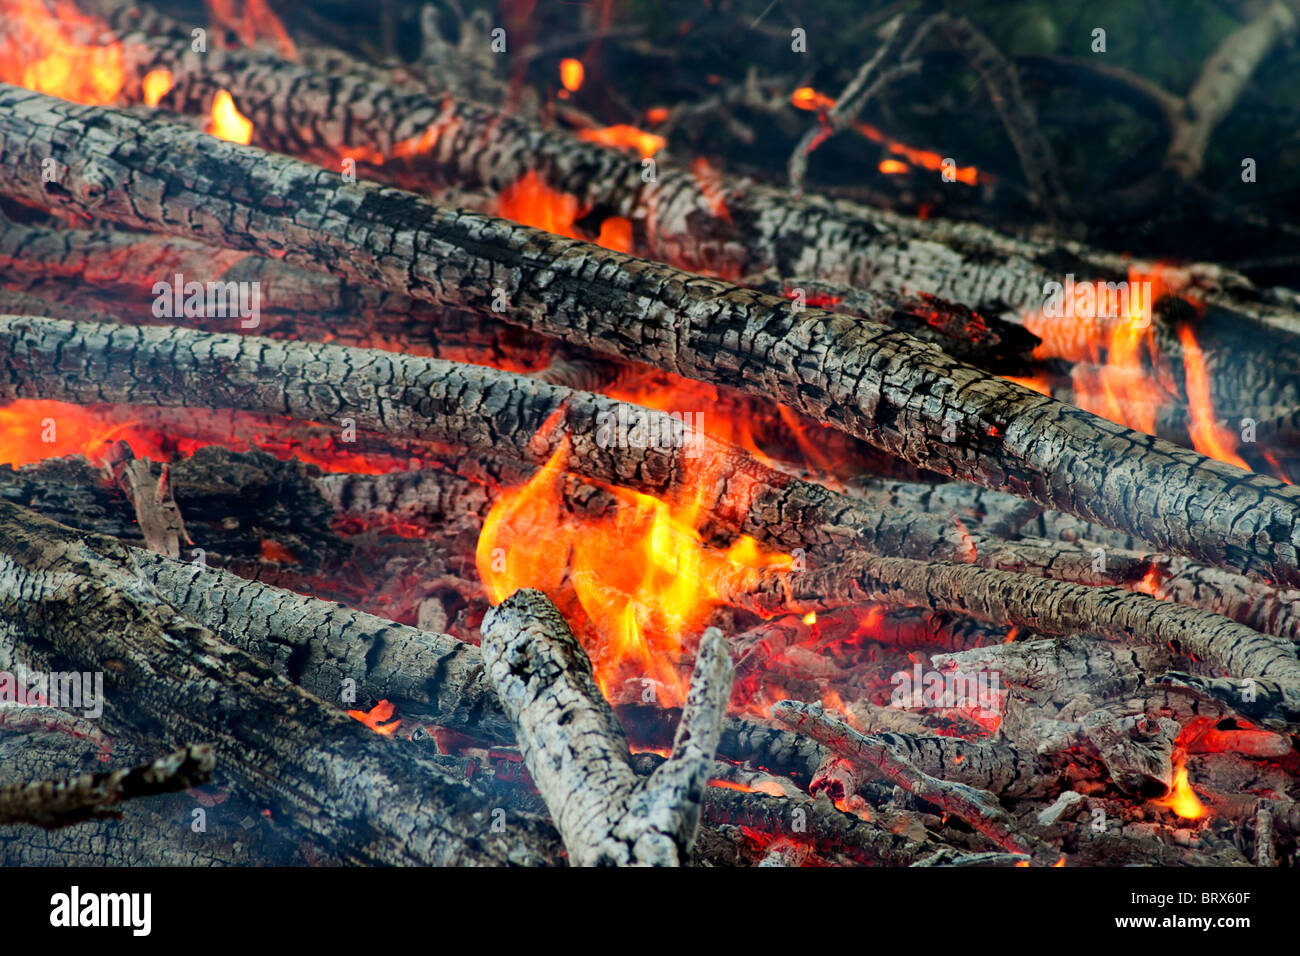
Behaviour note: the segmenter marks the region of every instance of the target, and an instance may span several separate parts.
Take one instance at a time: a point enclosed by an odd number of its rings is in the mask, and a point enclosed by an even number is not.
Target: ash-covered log
[[[130,554],[116,541],[80,534],[8,503],[0,503],[0,537],[7,560],[0,582],[0,663],[53,671],[61,668],[106,673],[104,723],[109,732],[137,740],[160,740],[177,747],[183,738],[209,740],[219,765],[235,785],[273,805],[283,826],[340,860],[362,863],[556,864],[561,861],[558,839],[544,820],[506,810],[507,827],[494,830],[489,806],[471,786],[413,758],[367,727],[298,688],[249,655],[225,644],[160,600],[134,568]],[[402,800],[379,799],[382,793],[410,795]]]
[[[672,755],[642,781],[632,769],[625,734],[592,678],[590,661],[555,606],[540,592],[523,589],[505,600],[485,617],[483,627],[484,662],[518,736],[528,766],[562,834],[572,865],[679,866],[690,860],[703,798],[731,688],[732,666],[722,633],[711,628],[701,638],[689,695],[673,743]]]

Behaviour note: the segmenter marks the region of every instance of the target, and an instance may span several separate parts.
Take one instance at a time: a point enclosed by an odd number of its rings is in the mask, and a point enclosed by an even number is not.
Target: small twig
[[[125,800],[178,791],[209,782],[215,763],[211,745],[190,745],[153,762],[129,769],[57,780],[32,781],[0,787],[0,825],[29,824],[54,829],[92,819],[120,817],[117,805]]]
[[[911,59],[911,54],[938,21],[938,16],[927,16],[924,4],[922,10],[911,14],[899,14],[885,29],[889,34],[872,57],[863,64],[832,107],[819,117],[818,124],[808,130],[796,145],[787,163],[789,187],[797,195],[802,193],[809,154],[828,137],[845,129],[854,122],[868,101],[887,85],[904,76],[919,72],[921,62]]]
[[[1017,70],[987,36],[965,17],[955,18],[944,17],[940,25],[945,33],[962,51],[983,82],[992,103],[1016,152],[1028,186],[1031,200],[1046,212],[1052,220],[1068,210],[1067,198],[1051,148],[1040,128],[1033,105],[1022,93]]]

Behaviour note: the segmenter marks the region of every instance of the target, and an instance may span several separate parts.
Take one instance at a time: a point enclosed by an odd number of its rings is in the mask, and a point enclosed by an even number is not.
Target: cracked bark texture
[[[1158,547],[1290,582],[1300,581],[1300,491],[1265,476],[1252,475],[1102,420],[957,362],[935,348],[871,322],[811,309],[793,312],[788,302],[478,214],[446,209],[418,197],[366,183],[346,183],[318,168],[117,111],[79,106],[11,87],[0,88],[0,157],[15,173],[2,187],[10,195],[179,235],[203,237],[432,301],[489,313],[503,291],[509,307],[503,318],[601,352],[632,357],[678,374],[769,396],[820,421],[831,423],[923,468],[1006,490],[1147,539]],[[41,161],[49,157],[61,165],[58,183],[42,182]]]
[[[504,742],[513,739],[509,724],[484,673],[484,665],[478,649],[451,636],[423,631],[345,607],[239,577],[226,571],[168,560],[162,556],[132,549],[135,564],[164,600],[230,644],[265,662],[294,683],[324,700],[340,702],[344,679],[355,680],[358,697],[346,706],[367,711],[382,698],[394,702],[400,712],[491,741]]]
[[[186,739],[211,741],[224,777],[274,807],[282,826],[340,860],[360,864],[554,864],[560,849],[553,830],[535,817],[507,812],[505,832],[493,832],[490,805],[470,786],[404,754],[357,721],[295,687],[264,664],[216,639],[211,632],[180,616],[139,577],[128,551],[112,540],[82,535],[8,503],[0,503],[0,620],[0,664],[11,666],[16,659],[40,670],[71,669],[105,673],[105,727],[110,733],[179,745]],[[400,802],[383,798],[400,792]]]
[[[563,837],[572,866],[679,866],[688,863],[731,685],[732,668],[722,633],[712,628],[703,635],[688,695],[671,756],[643,781],[632,768],[625,733],[595,684],[589,659],[556,608],[541,592],[521,589],[490,611],[483,620],[483,660],[515,730],[528,767]]]
[[[350,284],[337,277],[292,266],[280,260],[211,246],[179,237],[97,229],[49,228],[12,222],[0,213],[0,265],[4,265],[0,306],[14,311],[24,295],[47,304],[39,312],[87,322],[99,314],[130,324],[159,324],[153,314],[154,284],[180,274],[188,281],[257,283],[260,290],[260,315],[255,334],[389,348],[503,367],[520,367],[548,352],[553,342],[503,322],[427,304],[372,286]],[[189,326],[221,332],[243,332],[237,316],[196,316],[185,320]]]

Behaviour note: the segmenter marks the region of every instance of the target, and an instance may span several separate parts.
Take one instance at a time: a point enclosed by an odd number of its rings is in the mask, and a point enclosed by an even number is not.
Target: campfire
[[[253,0],[151,5],[123,0],[0,0],[0,751],[0,863],[121,865],[1292,866],[1300,830],[1300,490],[1300,295],[1178,252],[1105,251],[1067,228],[1083,212],[1034,109],[1043,81],[954,4],[865,5],[856,62],[812,64],[805,29],[778,10],[749,27],[783,53],[764,68],[639,86],[632,64],[676,62],[647,25],[619,19],[619,4],[385,4],[376,12]],[[1247,80],[1297,28],[1279,3],[1228,33],[1185,95],[1136,87],[1169,107],[1168,153],[1144,189],[1194,189],[1213,133]],[[923,139],[889,108],[939,63],[969,72],[987,121],[1014,148],[962,156],[959,137]],[[1000,208],[1023,217],[998,229],[978,221]]]

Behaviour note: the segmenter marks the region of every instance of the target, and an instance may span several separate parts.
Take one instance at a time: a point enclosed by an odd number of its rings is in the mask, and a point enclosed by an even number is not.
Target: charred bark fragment
[[[235,248],[259,251],[427,300],[488,312],[501,289],[510,303],[506,319],[605,353],[628,354],[676,373],[772,397],[818,420],[829,422],[919,466],[982,484],[1001,486],[1048,506],[1138,534],[1157,546],[1292,583],[1300,581],[1298,491],[1264,476],[1251,475],[1123,428],[978,371],[881,325],[814,310],[795,313],[786,302],[477,214],[447,210],[408,194],[363,183],[342,184],[320,169],[119,112],[83,107],[8,87],[0,93],[0,157],[17,173],[4,187],[10,195],[177,234],[203,233]],[[175,167],[175,156],[197,153],[218,184],[200,193]],[[40,179],[41,158],[68,164],[52,193]]]

